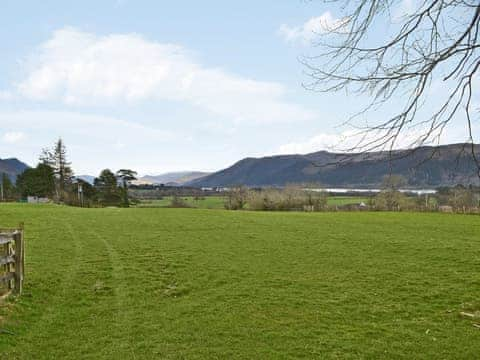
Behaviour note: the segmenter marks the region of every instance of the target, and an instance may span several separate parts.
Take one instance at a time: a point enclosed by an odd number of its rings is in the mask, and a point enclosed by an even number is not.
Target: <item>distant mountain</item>
[[[174,172],[166,173],[159,175],[150,175],[144,176],[132,183],[141,184],[163,184],[173,186],[180,186],[185,184],[188,182],[196,180],[210,174],[206,172],[192,171],[184,171],[182,172]]]
[[[9,158],[7,159],[0,159],[0,174],[4,173],[8,175],[12,181],[15,181],[16,177],[29,167],[28,165],[15,158]]]
[[[464,144],[454,144],[436,147],[422,147],[412,150],[399,150],[391,152],[380,152],[357,154],[332,153],[324,151],[303,155],[284,155],[259,158],[247,158],[240,161],[228,168],[186,183],[186,185],[201,187],[229,186],[242,184],[248,186],[281,186],[291,183],[317,183],[327,187],[362,187],[367,188],[378,187],[381,183],[384,176],[390,173],[399,174],[406,178],[410,187],[428,187],[449,186],[459,184],[480,184],[476,164],[470,153],[470,144],[465,148]],[[480,156],[480,145],[475,145],[475,152]]]
[[[77,175],[79,176],[74,176],[78,179],[80,179],[88,183],[93,185],[95,177],[96,176],[86,175]]]

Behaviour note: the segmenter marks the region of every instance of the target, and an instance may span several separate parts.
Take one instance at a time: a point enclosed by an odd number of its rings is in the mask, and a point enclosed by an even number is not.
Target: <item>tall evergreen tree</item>
[[[73,172],[70,166],[71,164],[68,160],[65,144],[61,138],[59,138],[52,149],[47,148],[43,150],[39,160],[43,163],[53,168],[55,179],[55,188],[57,199],[61,200],[65,199],[67,190],[71,184],[71,181],[73,176]]]
[[[123,206],[128,207],[129,207],[128,188],[129,185],[131,181],[136,180],[137,172],[134,171],[129,169],[120,169],[122,170],[118,170],[116,174],[117,178],[121,180],[122,184]]]
[[[15,187],[10,178],[6,173],[2,173],[0,177],[0,201],[11,200],[15,197]]]
[[[94,186],[97,193],[98,199],[99,202],[104,205],[120,205],[122,202],[121,190],[118,186],[117,178],[113,172],[108,169],[104,169],[100,174],[94,181]]]
[[[17,177],[17,188],[20,195],[24,197],[30,196],[49,197],[55,193],[55,176],[52,167],[46,164],[41,163],[35,168],[29,168]]]

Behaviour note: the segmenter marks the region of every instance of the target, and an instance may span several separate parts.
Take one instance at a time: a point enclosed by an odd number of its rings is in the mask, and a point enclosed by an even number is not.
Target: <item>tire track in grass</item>
[[[114,296],[115,310],[113,315],[115,332],[118,335],[115,337],[117,341],[113,342],[114,351],[124,355],[128,353],[130,359],[136,359],[131,333],[132,323],[130,306],[128,304],[128,286],[125,277],[121,275],[126,273],[121,257],[117,251],[107,238],[99,233],[102,230],[97,227],[95,232],[93,226],[89,226],[85,231],[98,241],[103,245],[106,250],[108,261],[111,265],[112,292]]]
[[[47,328],[43,327],[38,332],[48,335],[41,344],[41,348],[48,349],[48,358],[64,357],[66,348],[70,352],[69,357],[115,358],[117,354],[124,354],[121,346],[124,342],[124,332],[121,326],[117,326],[118,317],[122,310],[122,303],[119,299],[116,275],[117,263],[114,252],[109,244],[99,233],[97,218],[81,217],[82,222],[76,221],[73,227],[71,223],[65,224],[76,248],[76,256],[70,261],[72,270],[68,277],[63,281],[62,290],[58,292],[57,300],[53,302],[56,313]],[[59,342],[64,342],[63,346],[54,346]]]
[[[36,300],[36,303],[45,303],[45,308],[37,305],[41,315],[34,317],[32,322],[26,323],[29,332],[15,342],[23,346],[12,347],[11,358],[61,358],[65,356],[67,348],[72,358],[94,356],[98,358],[110,358],[115,354],[126,354],[122,346],[125,342],[125,329],[129,329],[127,324],[120,323],[120,318],[125,307],[118,289],[120,266],[115,250],[107,240],[98,234],[97,224],[94,220],[84,226],[69,219],[60,218],[59,228],[65,229],[62,241],[70,245],[57,248],[51,267],[56,276],[47,282],[52,288],[52,295],[46,299]],[[104,281],[98,292],[96,286],[100,279]],[[49,242],[47,246],[55,246],[57,242]],[[136,358],[133,353],[127,357]],[[83,224],[89,219],[82,218]],[[48,353],[43,352],[48,348]]]
[[[58,276],[58,271],[55,275],[55,287],[56,291],[49,298],[41,300],[46,306],[42,309],[42,313],[38,316],[32,317],[33,323],[23,324],[28,326],[28,332],[17,341],[20,344],[29,344],[30,346],[36,343],[41,343],[48,342],[52,337],[52,332],[45,329],[48,328],[56,329],[57,319],[62,315],[58,313],[58,304],[61,303],[67,294],[75,275],[79,270],[80,264],[79,259],[82,249],[81,244],[71,224],[62,219],[56,219],[62,222],[62,228],[66,230],[66,233],[73,244],[72,249],[73,257],[67,261],[62,266],[61,277]],[[24,350],[28,352],[31,347],[15,346],[12,355],[24,352]],[[55,244],[47,243],[48,246],[53,246]],[[33,350],[35,352],[35,345]]]
[[[115,350],[124,357],[135,358],[136,353],[161,358],[165,355],[165,345],[162,345],[163,340],[159,335],[158,325],[165,320],[164,313],[165,307],[160,304],[181,296],[188,290],[177,283],[174,269],[164,257],[159,245],[147,240],[145,233],[139,234],[139,229],[152,228],[152,223],[144,223],[141,217],[129,218],[129,221],[118,222],[117,216],[109,212],[103,219],[102,226],[96,222],[92,221],[91,225],[95,225],[96,233],[91,235],[99,239],[109,250],[112,262],[116,264],[111,274],[115,277],[115,291],[118,296],[116,300],[117,318],[113,325],[124,334]],[[121,209],[122,214],[128,210]],[[158,238],[157,233],[152,238]],[[112,232],[112,225],[116,226]],[[95,227],[90,225],[90,229]]]

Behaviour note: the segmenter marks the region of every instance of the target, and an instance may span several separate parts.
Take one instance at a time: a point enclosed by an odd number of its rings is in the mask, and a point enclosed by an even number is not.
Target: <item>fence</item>
[[[24,237],[23,224],[20,224],[19,229],[0,229],[0,296],[4,297],[13,292],[13,294],[20,295],[22,290],[24,275]]]

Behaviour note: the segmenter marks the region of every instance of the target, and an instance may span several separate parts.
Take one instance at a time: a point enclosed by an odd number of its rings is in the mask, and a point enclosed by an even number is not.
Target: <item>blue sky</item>
[[[152,1],[114,0],[92,1],[4,1],[1,6],[0,55],[0,158],[17,157],[34,166],[42,147],[50,145],[60,136],[65,140],[75,173],[97,175],[102,168],[133,168],[143,175],[182,170],[219,170],[244,157],[321,150],[335,145],[344,129],[337,127],[359,106],[359,99],[345,94],[319,94],[306,91],[301,85],[306,79],[297,57],[312,50],[308,45],[312,21],[334,21],[340,13],[328,3],[293,0],[228,2],[224,1]],[[446,141],[462,140],[454,131],[449,133]]]

